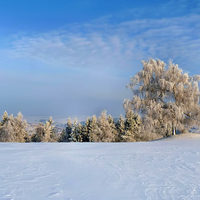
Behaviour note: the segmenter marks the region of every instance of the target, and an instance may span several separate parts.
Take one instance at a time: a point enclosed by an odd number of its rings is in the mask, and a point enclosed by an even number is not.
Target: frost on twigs
[[[134,95],[131,100],[125,100],[124,105],[125,110],[133,110],[142,116],[143,132],[150,131],[156,134],[160,134],[164,136],[172,134],[175,134],[177,129],[182,130],[188,129],[191,126],[200,124],[200,113],[199,98],[200,94],[199,92],[198,81],[200,81],[200,75],[190,76],[189,77],[188,73],[183,73],[183,70],[178,67],[178,65],[172,63],[172,61],[169,62],[168,67],[163,61],[151,59],[148,61],[142,61],[143,65],[143,69],[137,73],[134,77],[131,78],[131,83],[127,86],[132,89]]]

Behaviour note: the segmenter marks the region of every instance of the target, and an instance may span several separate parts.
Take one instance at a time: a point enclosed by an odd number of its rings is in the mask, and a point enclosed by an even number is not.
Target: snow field
[[[0,143],[0,200],[33,200],[37,199],[84,200],[129,200],[138,199],[159,200],[164,199],[169,200],[176,199],[192,199],[196,200],[200,199],[200,135],[190,135],[183,136],[150,142],[126,143],[24,143]]]

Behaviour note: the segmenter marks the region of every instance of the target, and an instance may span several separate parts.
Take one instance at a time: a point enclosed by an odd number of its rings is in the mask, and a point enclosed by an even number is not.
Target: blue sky
[[[1,95],[0,114],[7,110],[9,114],[16,114],[20,111],[26,116],[38,115],[74,117],[99,115],[104,108],[111,114],[116,117],[123,113],[123,100],[132,96],[131,90],[125,89],[131,76],[135,75],[142,67],[141,60],[147,60],[151,58],[159,58],[167,63],[170,58],[185,71],[189,71],[191,75],[200,74],[200,0],[188,0],[166,1],[158,0],[148,1],[118,0],[114,1],[102,0],[47,0],[40,1],[36,0],[0,1],[0,65]]]

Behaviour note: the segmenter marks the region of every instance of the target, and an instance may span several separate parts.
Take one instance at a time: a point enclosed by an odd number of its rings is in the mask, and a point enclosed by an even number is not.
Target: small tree
[[[113,134],[113,130],[107,119],[106,111],[103,111],[97,121],[92,132],[91,131],[90,140],[92,142],[114,142],[115,140],[115,135]]]
[[[47,122],[46,120],[46,124],[41,123],[40,122],[36,128],[36,132],[32,137],[32,141],[35,142],[56,142],[58,140],[56,135],[55,132],[54,126],[55,127],[53,124],[54,123],[52,119],[52,118],[51,116]]]
[[[137,113],[142,114],[143,122],[145,127],[150,131],[164,135],[169,134],[176,134],[176,128],[182,130],[187,127],[200,124],[200,113],[199,98],[200,94],[199,92],[198,81],[200,81],[200,76],[190,76],[181,69],[170,61],[167,68],[166,65],[163,61],[151,59],[148,61],[143,61],[143,69],[131,78],[131,83],[127,86],[132,89],[134,95],[132,100],[125,100],[124,106],[126,110],[131,108]]]
[[[6,122],[8,121],[9,117],[7,111],[5,111],[2,117],[2,120],[0,124],[2,125]]]
[[[66,130],[67,129],[63,128],[61,133],[59,135],[58,142],[67,142],[66,134]]]
[[[29,136],[26,129],[27,129],[27,124],[26,120],[23,120],[23,116],[21,112],[19,112],[17,116],[17,118],[16,116],[13,122],[13,124],[15,135],[15,142],[28,142],[29,140]]]
[[[82,137],[82,142],[89,142],[89,130],[90,122],[91,122],[90,118],[87,118],[84,125],[83,124],[81,133]]]
[[[15,142],[15,136],[14,129],[13,125],[14,119],[12,115],[10,116],[7,115],[9,114],[5,111],[3,116],[2,117],[2,121],[0,123],[0,142]]]
[[[72,131],[70,135],[70,141],[73,142],[82,142],[82,136],[81,135],[82,127],[80,123],[78,123],[77,118],[75,118],[73,123],[73,127]]]
[[[83,137],[82,130],[83,132],[83,127],[79,121],[77,128],[77,141],[79,142],[83,142]]]
[[[78,128],[77,122],[78,124],[78,122],[76,118],[75,118],[73,122],[73,127],[72,131],[70,135],[70,140],[69,138],[70,142],[77,142],[77,136],[78,132],[77,134]]]
[[[57,142],[58,141],[58,137],[57,130],[55,127],[54,122],[52,118],[53,117],[49,117],[49,119],[46,123],[47,130],[48,128],[50,132],[50,142]]]
[[[123,134],[122,135],[122,139],[125,143],[126,142],[141,141],[140,140],[138,137],[140,130],[141,120],[139,115],[138,114],[134,114],[133,110],[127,110],[126,113],[125,117],[124,130],[125,130]]]
[[[44,124],[43,123],[39,123],[35,129],[35,133],[33,133],[33,135],[31,137],[31,141],[34,142],[45,142],[44,138],[45,136],[44,128]]]
[[[92,133],[93,133],[97,123],[97,119],[96,115],[93,115],[90,121],[88,129],[89,133],[88,131],[89,139],[90,143],[92,140]]]
[[[115,125],[118,133],[119,141],[119,142],[122,141],[122,135],[124,135],[125,129],[125,120],[124,120],[122,115],[121,114],[118,120]]]
[[[72,131],[72,123],[70,118],[68,118],[66,129],[66,142],[69,142],[70,140],[71,135]]]
[[[68,118],[66,128],[63,129],[59,137],[58,141],[61,142],[69,142],[70,140],[71,135],[72,131],[72,123],[70,118]]]
[[[115,123],[113,117],[110,115],[108,115],[107,119],[110,126],[112,130],[112,135],[113,135],[115,139],[114,140],[115,142],[119,142],[120,138],[119,137],[119,133],[118,135],[117,129],[115,125]]]
[[[29,140],[29,136],[26,129],[27,129],[27,123],[24,119],[23,121],[23,116],[20,111],[17,116],[17,117],[14,118],[13,115],[8,116],[8,114],[5,110],[3,117],[2,115],[2,120],[0,123],[0,141],[3,142],[28,142]]]

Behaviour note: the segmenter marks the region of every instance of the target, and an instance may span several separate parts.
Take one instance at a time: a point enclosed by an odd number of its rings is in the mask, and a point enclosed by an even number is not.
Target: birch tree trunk
[[[172,135],[176,135],[176,127],[172,126]]]

